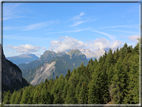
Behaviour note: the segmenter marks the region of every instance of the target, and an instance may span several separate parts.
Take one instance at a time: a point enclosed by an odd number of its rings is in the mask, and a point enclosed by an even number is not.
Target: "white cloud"
[[[91,42],[92,43],[87,43],[87,45],[85,46],[89,47],[94,51],[102,49],[109,47],[110,42],[106,39],[104,38],[100,38],[102,39],[97,39]]]
[[[25,45],[13,46],[9,45],[5,47],[15,50],[20,53],[30,53],[37,52],[41,49],[45,49],[43,50],[47,49],[44,47],[34,46],[26,44]]]
[[[129,36],[129,40],[133,42],[138,42],[138,40],[137,39],[141,37],[137,35],[131,35],[133,36]]]
[[[84,48],[85,46],[84,42],[80,41],[78,41],[78,40],[71,37],[66,36],[64,37],[59,37],[61,38],[57,41],[51,41],[51,45],[49,49],[54,51],[57,52],[61,52],[66,50],[75,48],[78,49]],[[62,39],[64,40],[61,40]]]
[[[78,21],[76,22],[72,25],[71,26],[73,27],[81,24],[87,21]]]
[[[82,12],[77,16],[72,17],[74,18],[72,19],[77,20],[81,19],[81,15],[82,16],[86,13]]]
[[[122,41],[118,40],[115,40],[110,46],[110,48],[115,49],[117,47],[121,47],[122,45]]]
[[[98,60],[100,57],[100,56],[104,55],[105,51],[102,49],[101,49],[97,51],[95,56]]]
[[[46,50],[45,46],[44,48],[43,46],[42,49]]]
[[[64,37],[59,37],[61,38],[57,41],[51,41],[51,47],[50,45],[49,50],[55,51],[56,52],[60,52],[65,51],[71,49],[78,49],[83,52],[84,52],[84,53],[87,57],[87,58],[91,57],[95,57],[99,58],[100,56],[104,54],[105,51],[104,50],[105,48],[109,48],[116,49],[114,48],[122,46],[122,42],[118,40],[112,41],[111,42],[104,38],[94,40],[89,42],[85,42],[75,39],[71,37],[66,36]]]

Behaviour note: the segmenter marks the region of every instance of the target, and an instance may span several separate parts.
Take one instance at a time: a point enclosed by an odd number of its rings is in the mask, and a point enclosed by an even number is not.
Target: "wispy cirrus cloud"
[[[87,21],[80,21],[81,18],[82,20],[82,16],[86,14],[83,12],[82,11],[79,15],[75,16],[71,19],[73,19],[73,21],[75,21],[73,25],[70,26],[73,27],[81,24]]]
[[[3,35],[3,39],[10,40],[19,40],[17,41],[21,40],[26,41],[41,42],[50,41],[54,39],[58,39],[56,38],[52,37],[54,38],[50,37],[42,37],[44,38],[40,37],[30,36],[25,35],[27,36],[22,35],[22,36],[19,34],[15,34],[17,35]]]
[[[50,32],[45,34],[49,34],[60,33],[69,33],[73,32],[71,33],[80,32],[84,30],[82,29],[79,29],[75,30],[66,31],[54,32]]]
[[[23,29],[25,27],[21,27],[11,26],[7,26],[3,27],[3,30],[14,30]]]
[[[19,30],[21,31],[22,30],[23,31],[34,30],[41,29],[54,23],[58,23],[58,21],[48,21],[46,22],[36,23],[25,26],[5,26],[4,25],[3,30],[16,30],[14,29]],[[53,29],[49,29],[47,30],[42,30],[44,31],[48,31]]]
[[[76,22],[72,25],[70,26],[73,27],[79,25],[87,21],[78,21]]]
[[[103,27],[99,27],[99,29],[108,28],[139,28],[139,25],[120,25],[116,26],[111,26]]]
[[[116,37],[107,33],[99,31],[98,30],[88,29],[88,30],[98,33],[102,34],[108,37],[113,40],[117,38]]]
[[[130,33],[137,34],[140,32],[133,32],[129,31],[117,30],[112,30],[115,31],[126,33]]]
[[[78,15],[73,17],[73,20],[78,20],[82,18],[80,17],[86,14],[83,12],[82,12]]]
[[[3,20],[6,20],[14,18],[18,18],[25,17],[25,15],[23,16],[17,14],[21,12],[19,11],[18,11],[17,7],[19,7],[20,3],[15,3],[13,4],[7,4],[9,5],[5,4],[4,3],[3,14]]]
[[[53,23],[53,21],[51,21],[47,22],[37,23],[26,26],[25,27],[23,30],[34,30],[43,28]]]
[[[86,22],[91,22],[97,20],[95,19],[91,20],[93,19],[90,20],[89,18],[87,19],[79,20],[83,18],[81,17],[86,14],[83,12],[82,12],[78,15],[73,17],[72,19],[74,22],[75,23],[69,26],[74,27]]]

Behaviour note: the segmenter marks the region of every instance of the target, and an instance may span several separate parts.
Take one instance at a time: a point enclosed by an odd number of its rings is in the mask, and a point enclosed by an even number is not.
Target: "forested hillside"
[[[112,102],[110,103],[117,104],[138,104],[139,102],[139,44],[137,44],[134,48],[131,46],[127,46],[126,42],[123,47],[113,52],[112,52],[111,48],[108,53],[106,53],[97,60],[89,60],[88,66],[84,66],[83,63],[76,69],[75,68],[72,72],[69,70],[65,77],[61,74],[58,79],[58,77],[57,76],[55,80],[51,79],[50,80],[46,79],[46,81],[36,86],[31,86],[25,87],[19,90],[12,93],[10,91],[6,92],[3,93],[3,103],[6,104],[64,104],[106,104]]]

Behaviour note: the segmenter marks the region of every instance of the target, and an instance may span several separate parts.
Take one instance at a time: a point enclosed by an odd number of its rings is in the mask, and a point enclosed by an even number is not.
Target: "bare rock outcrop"
[[[45,80],[47,77],[51,75],[51,72],[55,72],[55,67],[56,61],[52,62],[51,64],[47,63],[43,63],[45,64],[42,66],[38,69],[37,69],[35,73],[36,73],[35,77],[34,78],[30,83],[33,85],[37,85],[37,84],[41,83],[41,81]]]
[[[22,78],[22,73],[20,69],[17,65],[14,64],[10,61],[6,59],[4,54],[3,51],[2,47],[0,44],[1,56],[0,56],[2,59],[2,90],[5,91],[9,90],[9,89],[13,90],[17,90],[25,86],[25,85],[29,85],[26,83],[26,80]]]

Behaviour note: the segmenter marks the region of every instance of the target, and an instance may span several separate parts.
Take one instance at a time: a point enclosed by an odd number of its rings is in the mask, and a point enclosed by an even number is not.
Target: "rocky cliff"
[[[10,61],[6,59],[4,54],[3,51],[2,47],[0,45],[1,49],[2,57],[1,55],[2,61],[2,91],[6,91],[9,90],[14,91],[12,90],[17,90],[25,86],[29,85],[29,83],[22,77],[22,73],[18,66],[14,64]]]
[[[36,74],[34,78],[30,83],[33,85],[37,85],[38,84],[42,82],[40,81],[45,81],[45,79],[51,75],[52,72],[52,75],[54,71],[55,73],[55,67],[56,61],[52,62],[51,64],[45,63],[38,69],[36,70],[35,74]]]

